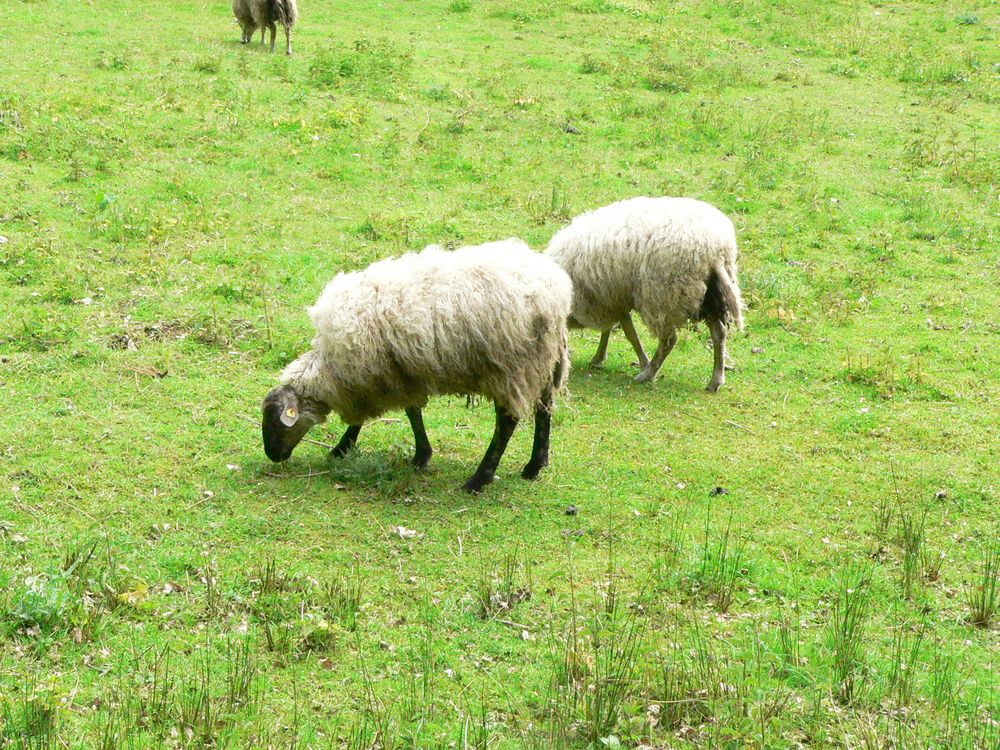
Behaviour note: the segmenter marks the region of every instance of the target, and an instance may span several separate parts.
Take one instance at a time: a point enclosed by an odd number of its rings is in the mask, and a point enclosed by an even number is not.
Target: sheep
[[[668,197],[639,197],[617,202],[577,217],[553,237],[544,253],[568,272],[574,284],[573,309],[569,327],[588,327],[602,331],[599,346],[590,366],[603,365],[612,328],[619,324],[637,354],[641,371],[635,380],[652,383],[677,339],[676,329],[689,320],[705,320],[711,333],[714,351],[714,370],[706,390],[715,393],[725,381],[726,337],[729,326],[743,329],[743,304],[737,277],[737,246],[733,223],[717,208],[695,199]],[[629,314],[634,309],[658,338],[658,347],[651,361],[647,358]]]
[[[265,44],[265,31],[270,28],[270,52],[275,52],[276,23],[280,22],[285,28],[286,44],[286,55],[292,55],[291,31],[298,18],[297,0],[233,0],[232,5],[233,11],[242,30],[242,44],[250,43],[257,28],[261,28],[261,45]]]
[[[274,462],[285,461],[309,429],[335,411],[349,427],[331,453],[331,458],[341,457],[354,447],[363,423],[393,409],[404,409],[415,437],[414,466],[426,468],[433,452],[424,428],[421,411],[430,396],[442,394],[481,394],[494,400],[496,428],[484,458],[463,488],[475,494],[491,482],[518,420],[534,413],[534,438],[530,460],[521,472],[524,479],[535,479],[547,464],[553,395],[563,389],[569,370],[567,324],[572,302],[572,281],[558,266],[516,238],[450,251],[434,244],[419,252],[375,263],[362,271],[337,274],[308,312],[316,330],[311,349],[288,365],[263,402],[262,435],[266,455]]]

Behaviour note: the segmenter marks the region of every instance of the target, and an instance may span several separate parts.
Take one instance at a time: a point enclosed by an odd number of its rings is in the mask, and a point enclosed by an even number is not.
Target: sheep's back
[[[253,23],[253,16],[250,4],[250,0],[232,0],[232,8],[234,15],[241,24],[248,23]]]
[[[242,0],[248,7],[255,23],[259,26],[268,26],[272,23],[281,23],[289,27],[294,26],[298,18],[298,10],[295,0]],[[241,0],[233,0],[238,3]]]
[[[608,327],[629,310],[636,309],[652,324],[651,316],[676,325],[696,312],[705,292],[705,283],[716,261],[723,259],[736,263],[736,240],[732,224],[722,212],[707,203],[687,198],[656,198],[640,197],[614,203],[579,216],[552,238],[546,253],[569,273],[574,283],[574,315],[585,325],[600,328]]]
[[[331,282],[310,312],[318,333],[313,343],[349,394],[343,407],[365,412],[365,418],[393,408],[423,403],[430,395],[449,393],[480,393],[497,400],[518,415],[527,416],[550,380],[565,343],[565,321],[571,307],[572,283],[562,270],[518,241],[510,240],[451,252],[432,247],[420,253],[377,263],[362,272],[341,275]]]

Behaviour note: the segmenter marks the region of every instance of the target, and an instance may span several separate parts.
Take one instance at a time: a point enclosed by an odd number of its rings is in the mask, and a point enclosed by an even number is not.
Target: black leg
[[[407,408],[405,411],[414,434],[415,442],[415,454],[413,460],[413,464],[417,469],[422,469],[426,468],[431,458],[433,452],[423,424],[421,408]]]
[[[330,458],[338,458],[342,457],[353,448],[356,443],[359,434],[361,430],[361,425],[349,425],[347,429],[338,443],[330,452]]]
[[[537,478],[542,468],[548,466],[548,454],[551,423],[552,395],[551,390],[547,389],[535,411],[534,437],[531,456],[528,463],[522,471],[522,478],[532,480]]]
[[[474,474],[463,486],[464,490],[471,493],[479,493],[483,487],[493,481],[496,469],[511,437],[517,425],[517,418],[510,414],[500,405],[496,403],[496,419],[494,435],[479,466]]]

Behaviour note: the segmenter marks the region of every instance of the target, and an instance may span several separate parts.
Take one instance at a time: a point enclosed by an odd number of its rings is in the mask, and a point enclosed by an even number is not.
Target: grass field
[[[984,2],[530,0],[302,1],[293,58],[243,46],[226,0],[165,2],[10,0],[0,10],[7,33],[0,49],[0,627],[0,748],[450,748],[691,747],[1000,748],[1000,594],[1000,323],[1000,13]],[[577,212],[639,194],[693,195],[718,205],[737,223],[748,331],[730,338],[735,369],[718,395],[704,392],[712,363],[705,328],[686,330],[654,386],[633,384],[632,351],[619,333],[603,370],[587,371],[598,333],[572,334],[574,373],[554,419],[551,465],[537,484],[520,480],[531,429],[518,430],[494,485],[477,498],[457,491],[482,454],[494,420],[490,406],[441,397],[424,412],[436,456],[427,475],[412,472],[409,426],[395,413],[364,431],[356,454],[329,465],[324,447],[303,444],[288,464],[270,465],[260,447],[259,403],[283,365],[307,347],[312,330],[303,309],[335,273],[436,242],[462,244],[518,235],[538,249]],[[334,420],[309,437],[332,443],[342,427]]]

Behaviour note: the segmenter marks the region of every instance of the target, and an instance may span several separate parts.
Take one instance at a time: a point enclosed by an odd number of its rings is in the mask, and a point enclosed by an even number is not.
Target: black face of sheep
[[[294,449],[311,427],[322,421],[325,415],[311,399],[300,398],[290,386],[281,386],[270,391],[263,402],[262,433],[265,453],[273,462],[282,462],[290,457]]]

